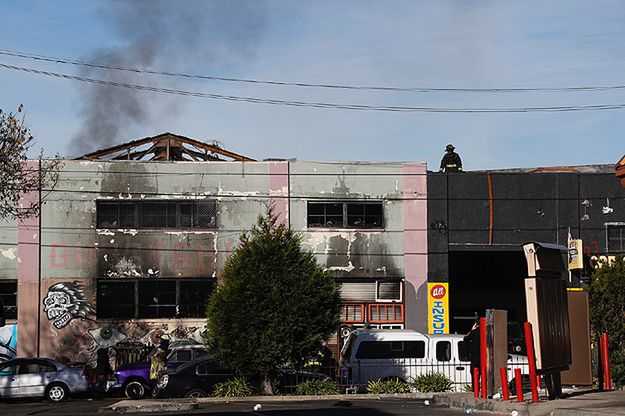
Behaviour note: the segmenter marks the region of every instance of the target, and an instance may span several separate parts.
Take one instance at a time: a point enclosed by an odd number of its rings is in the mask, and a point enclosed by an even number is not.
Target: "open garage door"
[[[524,284],[524,280],[527,276],[527,265],[523,252],[520,247],[513,251],[489,250],[478,250],[470,251],[466,250],[449,252],[449,280],[451,333],[468,333],[476,316],[485,316],[485,309],[502,309],[508,311],[508,321],[513,324],[509,327],[510,336],[514,337],[515,323],[523,323],[526,319]]]

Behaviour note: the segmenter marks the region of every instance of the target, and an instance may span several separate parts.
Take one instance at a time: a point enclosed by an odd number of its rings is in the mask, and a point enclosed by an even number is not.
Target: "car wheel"
[[[204,390],[197,388],[196,389],[192,389],[188,391],[185,395],[186,398],[200,398],[205,397],[208,395],[207,394]]]
[[[56,402],[60,402],[66,399],[69,394],[69,390],[65,384],[59,383],[51,383],[46,389],[45,394],[46,398],[51,401]]]
[[[143,398],[145,396],[146,388],[144,384],[137,380],[127,383],[124,389],[124,392],[127,398],[135,400]]]

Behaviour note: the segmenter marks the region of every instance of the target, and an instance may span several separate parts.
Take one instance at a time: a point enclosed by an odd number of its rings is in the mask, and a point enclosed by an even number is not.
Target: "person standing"
[[[160,339],[158,346],[150,353],[150,380],[157,380],[161,372],[166,368],[167,362],[167,358],[169,346],[169,340],[167,335],[163,335]]]
[[[462,172],[462,162],[460,156],[454,151],[455,147],[451,144],[446,145],[446,152],[441,161],[439,172]]]
[[[481,371],[480,366],[481,362],[480,361],[481,357],[480,348],[480,333],[479,318],[477,318],[474,324],[469,332],[463,339],[466,345],[466,351],[469,353],[472,383],[474,389],[477,387],[479,390],[479,379],[474,378],[474,369],[477,368]]]

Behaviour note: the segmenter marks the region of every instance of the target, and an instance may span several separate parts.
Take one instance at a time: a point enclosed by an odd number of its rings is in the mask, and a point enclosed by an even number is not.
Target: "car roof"
[[[43,361],[48,362],[58,367],[66,367],[68,366],[52,358],[46,357],[20,357],[0,363],[0,365],[10,364],[14,363],[15,364],[24,363],[22,362]]]

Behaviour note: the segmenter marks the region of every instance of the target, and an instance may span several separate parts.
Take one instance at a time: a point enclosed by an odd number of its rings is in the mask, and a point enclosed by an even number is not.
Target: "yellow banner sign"
[[[428,324],[429,334],[449,334],[449,306],[448,283],[428,283],[428,312],[429,310]]]
[[[569,240],[568,255],[568,269],[571,270],[583,269],[583,243],[581,239]]]

